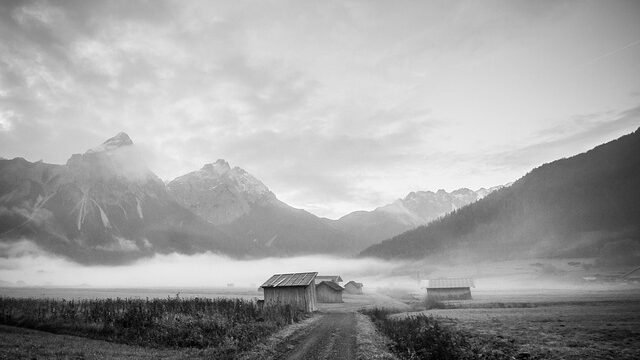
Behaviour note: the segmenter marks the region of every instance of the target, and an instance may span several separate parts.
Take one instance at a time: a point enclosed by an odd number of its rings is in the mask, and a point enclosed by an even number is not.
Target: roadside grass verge
[[[388,316],[394,313],[390,310],[377,308],[361,311],[365,315],[369,316],[376,327],[392,341],[390,348],[400,359],[438,359],[445,360],[510,359],[516,356],[516,347],[511,340],[470,334],[445,325],[434,317],[422,315],[399,318],[392,318]]]
[[[378,331],[368,316],[361,313],[356,313],[356,360],[397,360],[397,358],[387,347],[389,340]]]
[[[284,326],[302,319],[305,315],[288,307],[260,307],[255,302],[239,299],[212,299],[204,298],[182,299],[178,298],[156,299],[116,299],[82,300],[33,299],[0,297],[0,324],[22,327],[62,334],[66,334],[133,345],[155,348],[168,348],[177,349],[186,348],[207,349],[207,353],[218,359],[231,359],[250,348]]]

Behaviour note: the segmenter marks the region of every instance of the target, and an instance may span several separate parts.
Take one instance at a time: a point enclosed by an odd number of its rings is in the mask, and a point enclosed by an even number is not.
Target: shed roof
[[[349,285],[350,284],[354,286],[359,288],[363,287],[363,284],[358,282],[353,281],[349,281],[345,286]]]
[[[338,275],[320,275],[316,276],[316,282],[327,281],[332,281],[337,283],[338,282],[343,282],[343,279]]]
[[[433,279],[429,280],[428,289],[437,288],[457,288],[470,287],[474,287],[473,279],[463,278],[455,278],[451,279]]]
[[[309,272],[307,273],[296,273],[280,274],[276,274],[269,278],[261,287],[284,287],[303,286],[307,286],[313,282],[318,272]]]
[[[319,283],[315,286],[317,287],[323,284],[327,286],[336,291],[342,291],[345,289],[333,281],[323,281]]]

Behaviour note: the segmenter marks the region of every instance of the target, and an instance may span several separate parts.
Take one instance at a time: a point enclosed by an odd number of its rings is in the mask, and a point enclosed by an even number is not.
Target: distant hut
[[[475,286],[472,279],[460,278],[462,279],[435,279],[429,280],[427,288],[427,298],[431,300],[472,300],[470,288]]]
[[[344,289],[347,293],[352,294],[362,295],[363,294],[362,287],[363,289],[363,284],[358,282],[353,281],[349,281],[349,282],[345,284]]]
[[[264,306],[277,305],[289,305],[297,309],[307,312],[312,312],[317,310],[316,290],[314,282],[317,272],[311,272],[307,273],[275,274],[264,283],[261,287],[264,291]]]
[[[316,285],[317,302],[322,303],[343,303],[342,295],[344,288],[332,281],[322,281]]]
[[[338,284],[344,281],[343,280],[339,275],[318,275],[317,277],[316,275],[315,282],[316,284],[320,284],[323,281],[330,281],[335,283]]]

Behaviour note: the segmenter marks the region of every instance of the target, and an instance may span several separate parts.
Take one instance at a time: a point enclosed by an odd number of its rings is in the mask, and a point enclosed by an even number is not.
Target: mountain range
[[[354,237],[361,248],[369,246],[419,226],[425,225],[443,215],[474,202],[499,189],[504,186],[496,186],[488,189],[482,188],[475,191],[465,188],[458,189],[449,193],[442,189],[436,192],[428,191],[411,192],[405,198],[399,199],[387,205],[379,207],[371,211],[356,211],[346,215],[337,220],[326,220],[330,225]]]
[[[163,182],[147,168],[137,153],[130,138],[122,132],[96,148],[88,150],[83,154],[73,154],[64,166],[39,162],[32,163],[20,158],[0,161],[0,237],[4,243],[28,238],[47,251],[65,256],[82,263],[120,263],[156,253],[167,253],[171,252],[192,253],[213,250],[233,252],[231,238],[177,203],[168,192]]]
[[[467,261],[517,259],[543,257],[577,258],[582,257],[594,258],[601,264],[610,265],[639,264],[640,257],[640,128],[633,133],[597,147],[585,153],[551,162],[534,169],[511,185],[494,192],[478,201],[456,210],[437,220],[374,245],[363,251],[360,255],[392,259],[409,259],[436,258],[440,260],[462,260]]]
[[[542,165],[511,184],[473,191],[468,189],[411,192],[405,197],[370,211],[356,211],[336,220],[322,218],[285,204],[263,183],[245,170],[220,160],[165,183],[148,168],[128,135],[121,133],[82,154],[75,154],[63,165],[27,161],[22,158],[0,159],[0,242],[7,245],[28,239],[44,250],[86,264],[118,264],[160,253],[194,254],[208,251],[240,258],[318,254],[355,255],[393,259],[436,259],[497,260],[542,257],[592,257],[603,263],[634,264],[640,260],[640,158],[640,130],[581,154]],[[2,246],[0,256],[7,257],[10,246]]]
[[[349,235],[329,226],[319,218],[309,212],[291,207],[278,199],[263,183],[239,167],[232,168],[225,160],[219,160],[212,164],[207,164],[201,169],[176,178],[167,185],[170,192],[180,204],[231,236],[252,254],[258,256],[281,256],[305,253],[352,253],[358,250]]]
[[[239,167],[232,168],[224,159],[204,165],[201,169],[179,177],[166,184],[150,171],[127,134],[121,133],[82,154],[75,154],[63,165],[30,162],[24,159],[0,160],[0,242],[9,243],[28,238],[47,251],[87,264],[123,263],[154,254],[175,252],[187,254],[210,251],[237,257],[257,257],[320,253],[351,255],[387,237],[396,235],[483,197],[494,189],[474,191],[462,189],[449,193],[444,191],[411,193],[405,198],[369,212],[355,212],[337,220],[323,219],[303,210],[294,208],[281,201],[260,181]]]

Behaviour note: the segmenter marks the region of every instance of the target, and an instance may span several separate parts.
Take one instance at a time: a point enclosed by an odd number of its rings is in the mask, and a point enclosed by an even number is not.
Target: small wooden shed
[[[323,281],[330,281],[335,283],[338,284],[344,281],[343,280],[339,275],[317,275],[315,279],[315,283],[318,284],[322,282]]]
[[[316,289],[317,301],[320,303],[343,303],[342,295],[344,288],[334,282],[330,281],[322,281],[316,285]]]
[[[347,282],[344,287],[345,292],[349,293],[350,294],[362,295],[363,293],[363,284],[358,282],[352,281]]]
[[[269,278],[261,287],[264,291],[264,306],[279,305],[289,305],[296,309],[308,312],[312,312],[317,310],[316,290],[314,280],[318,272],[310,272],[306,273],[276,274]]]
[[[473,280],[466,278],[458,278],[456,279],[433,279],[429,280],[427,288],[427,299],[432,300],[472,300],[470,288],[474,286]]]

